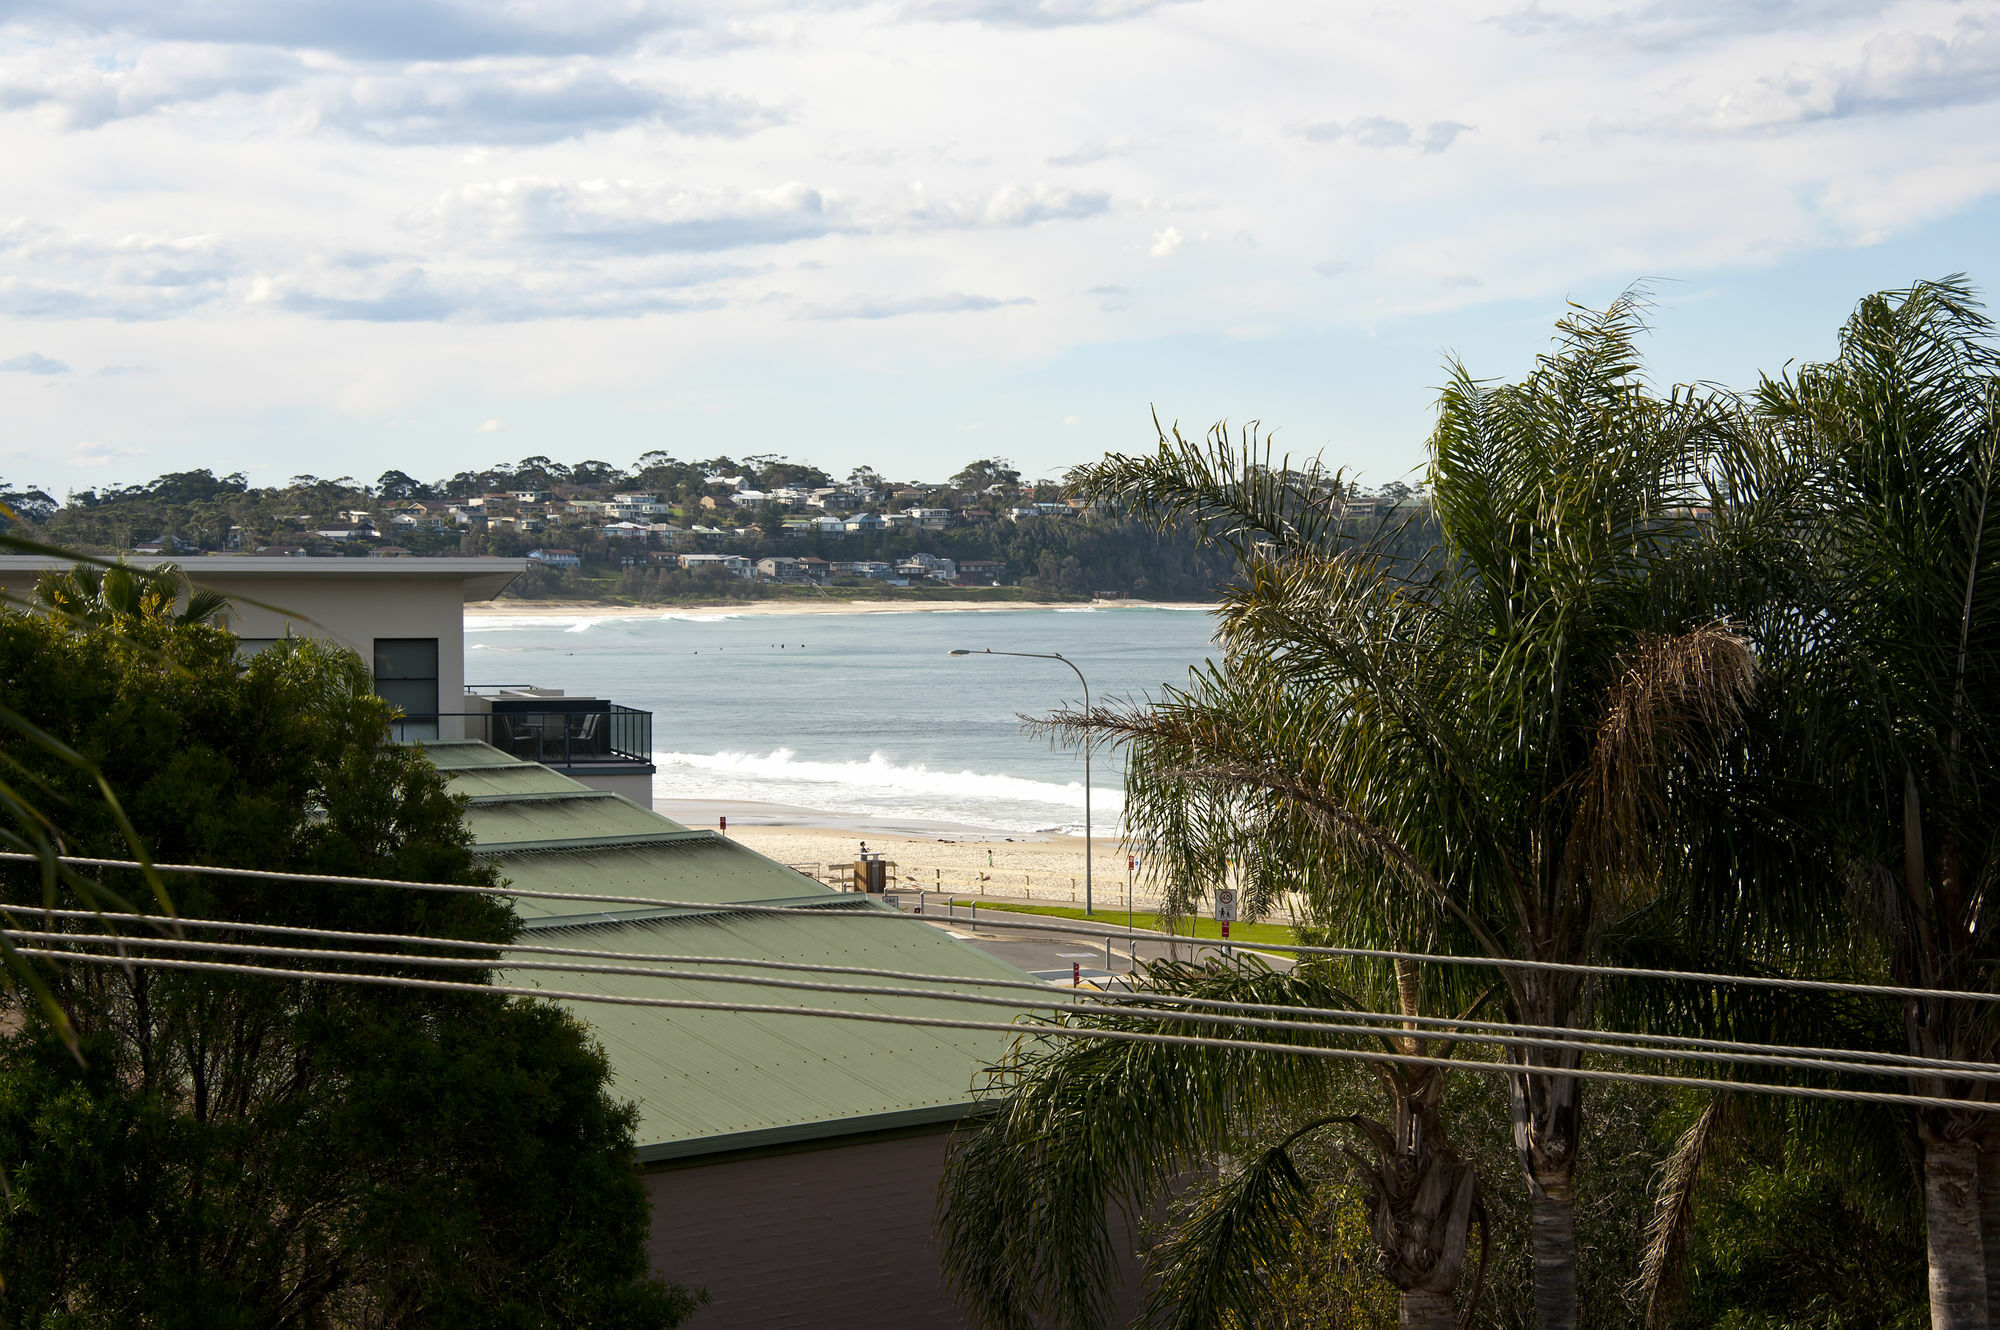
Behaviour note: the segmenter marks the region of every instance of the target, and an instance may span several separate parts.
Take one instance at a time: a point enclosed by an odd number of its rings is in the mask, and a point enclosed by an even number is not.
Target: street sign
[[[1235,921],[1237,914],[1237,893],[1235,889],[1225,888],[1218,888],[1216,892],[1215,909],[1215,917],[1218,921],[1226,923]]]

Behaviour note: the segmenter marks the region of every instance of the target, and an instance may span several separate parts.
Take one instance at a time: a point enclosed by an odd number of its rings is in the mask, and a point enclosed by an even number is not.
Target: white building
[[[907,578],[928,578],[945,582],[954,581],[958,574],[953,560],[919,552],[896,564],[894,570],[897,576]]]
[[[664,516],[672,512],[672,505],[662,502],[657,495],[621,494],[614,495],[605,508],[606,516],[627,520]]]
[[[697,571],[707,568],[720,568],[738,577],[749,578],[752,574],[753,568],[750,560],[740,555],[694,553],[679,555],[680,567],[690,571]]]

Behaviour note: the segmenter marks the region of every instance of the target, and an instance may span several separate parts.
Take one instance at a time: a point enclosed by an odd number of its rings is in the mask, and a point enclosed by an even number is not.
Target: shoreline
[[[466,603],[464,619],[561,619],[570,621],[608,619],[717,619],[721,618],[929,613],[992,613],[1059,610],[1073,612],[1126,609],[1163,609],[1187,612],[1208,612],[1216,606],[1208,602],[1166,602],[1129,600],[1086,602],[1030,601],[985,602],[968,601],[858,600],[836,601],[753,601],[704,605],[620,605],[596,601],[491,601]]]
[[[689,828],[715,830],[720,816],[729,818],[725,836],[767,857],[825,879],[854,860],[863,844],[895,865],[892,873],[898,885],[1056,904],[1082,903],[1084,891],[1085,840],[1078,834],[1021,832],[926,820],[844,816],[827,810],[749,800],[716,800],[661,797],[653,801],[655,811]],[[1094,836],[1089,856],[1100,902],[1122,904],[1126,894],[1127,851],[1115,825]],[[1150,901],[1152,890],[1141,883],[1135,897]]]

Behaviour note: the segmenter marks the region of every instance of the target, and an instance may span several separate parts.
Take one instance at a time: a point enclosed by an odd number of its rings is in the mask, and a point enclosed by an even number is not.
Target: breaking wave
[[[726,752],[707,754],[656,752],[655,797],[741,799],[802,805],[834,812],[956,821],[1012,831],[1081,831],[1084,794],[1081,782],[1057,783],[968,770],[953,771],[896,763],[877,751],[865,761],[817,761],[800,758],[793,750],[781,748],[768,753]],[[1093,821],[1114,826],[1123,802],[1117,790],[1092,789]]]

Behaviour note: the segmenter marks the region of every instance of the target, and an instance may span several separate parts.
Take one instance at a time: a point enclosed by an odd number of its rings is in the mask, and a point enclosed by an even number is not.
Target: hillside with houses
[[[1212,551],[1069,497],[1057,480],[1028,481],[1004,459],[979,459],[942,482],[894,482],[865,466],[838,480],[814,465],[769,456],[684,462],[654,451],[626,469],[593,460],[567,465],[541,456],[427,483],[393,469],[369,484],[299,475],[283,486],[254,487],[242,473],[218,477],[206,470],[169,474],[145,484],[73,492],[61,501],[32,488],[0,496],[45,541],[105,554],[389,558],[488,554],[526,557],[531,568],[513,592],[521,597],[654,601],[751,599],[817,593],[935,595],[950,587],[997,597],[1210,599],[1227,569]],[[1361,526],[1419,499],[1400,485],[1328,496]]]

